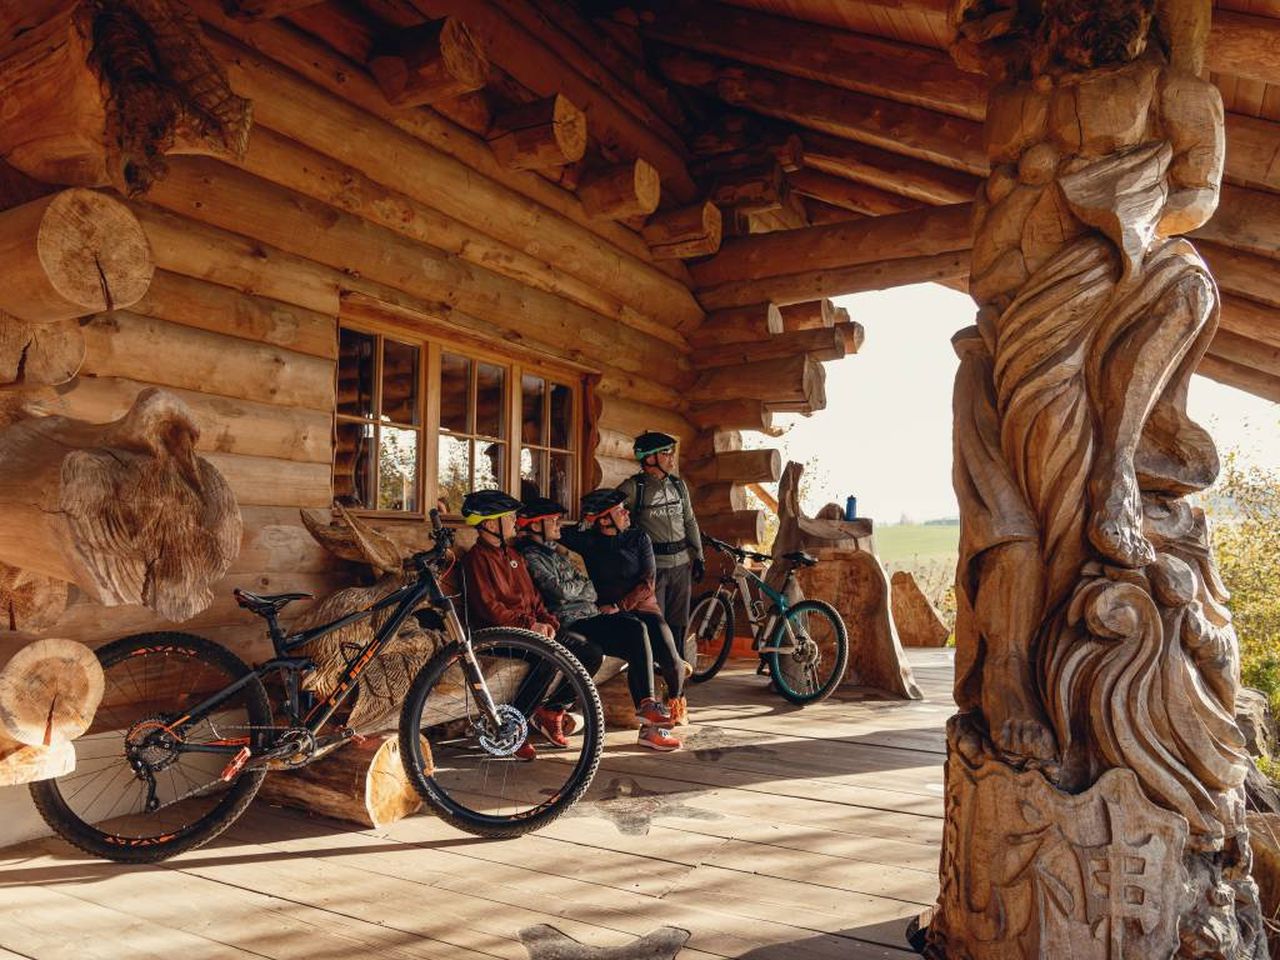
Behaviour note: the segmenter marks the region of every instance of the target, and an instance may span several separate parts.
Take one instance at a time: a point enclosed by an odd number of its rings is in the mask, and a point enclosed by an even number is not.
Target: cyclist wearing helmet
[[[705,571],[700,532],[687,487],[673,471],[677,439],[662,432],[648,431],[635,438],[633,450],[642,470],[618,485],[636,525],[646,531],[652,539],[656,565],[655,595],[678,645],[687,660],[697,659],[686,650],[692,581],[700,581]]]
[[[596,590],[602,612],[620,610],[630,613],[645,625],[651,649],[666,682],[669,699],[667,705],[675,724],[684,723],[687,712],[684,696],[685,664],[654,595],[655,565],[651,539],[643,530],[631,526],[621,491],[602,488],[588,493],[582,500],[583,521],[592,524],[591,529],[563,529],[560,537],[565,545],[582,555]]]
[[[466,590],[466,604],[471,626],[478,628],[500,626],[531,630],[549,639],[555,638],[560,625],[559,620],[545,606],[531,579],[523,558],[510,542],[515,532],[517,511],[522,504],[501,490],[481,490],[466,494],[460,511],[466,523],[477,528],[476,544],[460,559]],[[528,716],[535,729],[541,724],[550,725],[549,715],[563,715],[570,702],[568,684],[562,684],[550,696],[546,705],[519,702],[523,699],[518,693],[516,705]],[[567,638],[565,644],[592,675],[601,667],[602,655],[598,648],[574,638]],[[523,761],[536,758],[535,748],[527,741],[515,754]],[[538,682],[532,675],[528,681],[535,690]]]
[[[619,657],[628,662],[627,682],[641,725],[639,745],[665,751],[680,748],[680,741],[662,730],[671,724],[667,708],[654,698],[653,658],[645,626],[637,619],[622,612],[604,613],[597,607],[597,593],[590,579],[579,571],[556,544],[561,535],[561,518],[567,510],[555,501],[540,497],[526,502],[516,514],[520,535],[515,545],[525,559],[531,577],[550,610],[560,619],[563,636],[576,635],[608,655]],[[553,745],[566,746],[564,724],[567,714],[549,715],[549,711],[540,711],[530,721]]]

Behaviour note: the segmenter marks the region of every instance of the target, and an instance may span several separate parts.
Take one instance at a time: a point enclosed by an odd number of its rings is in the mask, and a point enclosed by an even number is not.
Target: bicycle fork
[[[460,646],[463,673],[472,690],[480,710],[488,723],[496,730],[502,726],[503,721],[499,714],[498,708],[489,690],[469,636],[463,628],[451,603],[444,614],[446,631]]]

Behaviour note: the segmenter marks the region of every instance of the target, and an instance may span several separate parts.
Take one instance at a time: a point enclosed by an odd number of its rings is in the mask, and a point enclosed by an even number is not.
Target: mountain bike
[[[819,560],[802,552],[788,553],[781,558],[788,563],[781,591],[776,590],[745,565],[747,560],[771,563],[772,557],[734,546],[704,534],[702,543],[735,560],[732,572],[722,576],[716,590],[695,597],[689,625],[696,638],[697,656],[691,680],[703,683],[716,675],[727,660],[735,633],[734,600],[739,600],[751,626],[752,648],[760,658],[762,671],[768,671],[779,694],[798,706],[823,700],[832,693],[844,675],[849,655],[846,626],[836,609],[822,600],[789,601],[796,569],[816,565]]]
[[[404,584],[368,606],[328,623],[287,635],[277,621],[282,608],[307,594],[258,595],[236,590],[238,604],[265,619],[275,656],[252,669],[225,647],[189,633],[152,633],[123,638],[98,649],[106,680],[103,700],[87,733],[76,742],[77,767],[64,776],[31,784],[31,793],[42,817],[60,836],[91,855],[126,862],[156,862],[203,845],[231,825],[253,800],[268,770],[304,766],[359,736],[334,716],[357,687],[360,675],[411,615],[429,618],[448,640],[417,673],[406,695],[399,721],[399,742],[406,775],[427,804],[449,823],[479,836],[512,837],[540,828],[568,810],[587,789],[599,764],[604,718],[593,680],[575,657],[561,645],[528,630],[502,628],[468,631],[437,581],[437,568],[448,558],[454,535],[432,510],[434,546],[408,559]],[[303,689],[302,680],[316,665],[306,657],[290,655],[314,639],[374,615],[384,616],[369,642],[351,653],[333,691],[319,700]],[[529,734],[528,714],[551,693],[584,720],[568,750],[528,763],[515,756]],[[264,679],[279,679],[284,723],[275,723]]]

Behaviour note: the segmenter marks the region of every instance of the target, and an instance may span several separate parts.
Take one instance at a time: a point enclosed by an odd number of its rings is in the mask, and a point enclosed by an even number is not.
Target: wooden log
[[[250,232],[260,241],[420,298],[450,304],[524,335],[534,336],[576,357],[585,349],[611,356],[618,366],[675,386],[687,377],[687,367],[665,341],[630,328],[560,298],[528,287],[358,218],[343,213],[214,161],[191,158],[181,164],[175,161],[170,176],[153,190],[151,198],[165,207],[219,227]],[[209,195],[218,196],[218,204],[205,202]]]
[[[633,459],[633,443],[635,435],[601,427],[598,431],[598,438],[595,450],[595,455],[617,459]]]
[[[802,303],[791,304],[781,309],[782,329],[787,333],[832,327],[835,321],[835,306],[830,299],[824,298]]]
[[[802,134],[806,167],[847,179],[853,180],[926,203],[942,205],[971,201],[982,182],[979,177],[883,149],[815,131],[806,130]]]
[[[656,169],[642,158],[630,162],[618,164],[603,169],[588,171],[579,183],[577,192],[585,210],[593,217],[620,220],[631,217],[648,215],[657,209],[661,194],[660,178]]]
[[[489,72],[489,63],[482,48],[464,22],[454,17],[448,17],[413,28],[393,31],[373,50],[368,62],[369,69],[381,87],[389,103],[401,107],[430,105],[446,99],[483,88]]]
[[[600,429],[613,431],[632,438],[647,431],[658,430],[669,434],[684,442],[691,441],[698,431],[678,410],[666,409],[620,396],[604,396],[597,422]]]
[[[0,628],[32,634],[41,634],[53,627],[64,612],[68,599],[68,583],[0,562]]]
[[[800,195],[817,199],[834,206],[868,216],[890,215],[917,209],[924,205],[922,201],[904,197],[899,194],[815,170],[805,169],[791,175],[789,181],[792,189]]]
[[[597,454],[594,459],[600,471],[600,477],[594,486],[601,487],[615,487],[623,481],[637,473],[637,464],[634,458],[616,458]]]
[[[1280,318],[1275,309],[1244,298],[1226,295],[1221,297],[1221,310],[1219,324],[1220,332],[1235,335],[1258,343],[1260,349],[1271,348],[1280,348]]]
[[[971,245],[971,207],[968,203],[939,207],[780,234],[730,239],[716,256],[690,270],[701,294],[726,284],[824,269],[841,268],[886,260],[919,257],[968,250]]]
[[[332,411],[291,407],[212,395],[204,392],[166,387],[167,391],[185,403],[199,431],[196,447],[199,451],[218,452],[328,464],[332,458]],[[58,415],[91,423],[104,423],[121,418],[142,391],[153,384],[118,377],[85,375],[65,385],[51,395],[33,398],[30,409],[43,415]]]
[[[418,811],[423,802],[405,775],[397,734],[382,734],[348,744],[301,768],[272,773],[263,782],[258,797],[266,802],[357,824],[365,828],[381,829]],[[430,748],[424,737],[422,744],[429,763]]]
[[[1280,333],[1274,334],[1272,343],[1251,338],[1234,332],[1224,326],[1220,326],[1209,347],[1209,351],[1218,358],[1274,376],[1280,376]]]
[[[0,213],[0,260],[6,264],[6,281],[0,288],[0,309],[23,320],[42,323],[72,319],[89,313],[133,304],[146,293],[155,266],[143,229],[125,204],[106,195],[83,189],[72,189],[55,193]]]
[[[821,389],[822,365],[802,355],[736,366],[719,367],[702,373],[690,392],[690,401],[695,404],[727,400],[759,399],[771,407],[783,403],[809,404],[815,402]]]
[[[707,429],[770,431],[773,426],[773,414],[762,401],[752,399],[719,401],[691,407],[688,413],[689,418],[698,428]]]
[[[703,158],[691,164],[690,170],[698,177],[707,177],[760,165],[769,160],[776,161],[788,174],[804,167],[803,141],[798,133],[767,121],[744,114],[729,114],[712,122],[711,127],[698,133],[693,142],[692,151],[695,156]]]
[[[47,323],[30,323],[0,312],[0,384],[57,385],[71,380],[81,368],[86,350],[84,338],[78,323],[72,319]]]
[[[694,507],[697,516],[737,512],[748,509],[745,487],[738,483],[727,482],[723,483],[703,483],[696,487],[694,493]]]
[[[705,202],[691,206],[657,214],[644,226],[642,233],[654,257],[658,259],[686,259],[715,253],[720,247],[723,225],[720,211],[713,203]]]
[[[1226,75],[1269,83],[1280,83],[1280,30],[1271,17],[1225,9],[1214,11],[1206,58],[1207,69]]]
[[[1218,382],[1280,404],[1280,377],[1220,357],[1214,354],[1211,349],[1201,360],[1195,372]]]
[[[0,739],[33,746],[49,746],[55,743],[72,741],[88,730],[103,695],[104,675],[96,655],[86,645],[66,639],[49,638],[29,642],[8,640],[0,648]]]
[[[681,52],[660,55],[657,66],[671,81],[694,87],[728,104],[844,138],[880,147],[971,174],[986,174],[988,163],[982,146],[981,123],[969,119],[937,113],[930,109],[741,64],[723,66],[693,54]]]
[[[272,19],[301,11],[321,4],[325,0],[222,0],[223,7],[230,16],[245,20]]]
[[[1273,261],[1267,258],[1214,243],[1200,240],[1195,243],[1197,250],[1205,260],[1221,290],[1227,293],[1274,307],[1280,307],[1280,271],[1275,270]]]
[[[861,219],[862,215],[810,198],[803,198],[803,203],[808,225],[815,226],[827,225],[834,223],[844,223],[854,220]]]
[[[640,722],[636,716],[636,706],[631,697],[626,675],[619,673],[597,685],[602,707],[605,726],[606,730],[634,730],[639,728]]]
[[[212,598],[209,586],[227,571],[241,540],[241,518],[231,489],[213,465],[193,453],[198,428],[180,400],[155,388],[142,392],[124,418],[101,426],[54,417],[21,420],[0,432],[0,562],[75,584],[87,595],[103,605],[143,603],[173,619],[182,619],[206,607]]]
[[[495,117],[487,140],[496,157],[508,168],[519,170],[536,170],[561,166],[581,160],[585,153],[587,138],[587,122],[585,114],[564,96],[557,95],[508,109]]]
[[[770,302],[761,302],[709,313],[703,324],[689,335],[689,342],[694,349],[702,349],[726,343],[755,342],[783,332],[783,316],[778,307]]]
[[[782,206],[786,198],[787,181],[784,177],[782,167],[777,161],[770,158],[766,163],[720,174],[714,178],[709,195],[710,202],[721,208],[747,214],[775,210]]]
[[[335,404],[334,363],[272,346],[234,338],[123,311],[98,315],[84,329],[89,352],[83,370],[86,375],[128,379],[222,396],[331,413]]]
[[[203,457],[221,473],[239,503],[246,505],[305,507],[314,508],[327,506],[333,501],[332,468],[328,462],[310,463],[267,457],[217,452],[210,452]]]
[[[298,509],[289,507],[242,505],[244,531],[239,552],[229,572],[231,576],[256,573],[278,574],[283,573],[303,574],[344,572],[350,569],[319,544],[300,521]]]
[[[696,351],[691,358],[696,370],[706,370],[719,367],[736,366],[762,361],[784,358],[802,354],[820,362],[841,359],[849,352],[845,333],[830,326],[781,334],[759,342],[729,343]]]
[[[736,544],[758,544],[763,540],[765,532],[765,520],[764,511],[749,509],[730,513],[699,516],[699,524],[701,529],[715,537]]]
[[[33,746],[11,742],[0,738],[0,786],[13,786],[61,776],[74,771],[76,758],[73,744],[68,741],[57,741],[48,746],[41,745]]]
[[[835,328],[844,340],[844,355],[855,354],[860,350],[865,338],[865,331],[861,324],[846,320],[835,324]],[[842,311],[845,315],[847,318],[847,311]]]
[[[202,17],[226,28],[254,47],[254,51],[214,33],[208,43],[220,54],[236,87],[252,98],[259,121],[295,140],[361,169],[369,176],[499,240],[519,248],[600,289],[623,291],[631,307],[670,326],[694,326],[703,316],[678,269],[670,275],[654,265],[644,240],[618,223],[590,218],[577,198],[540,177],[504,169],[484,143],[430,111],[402,111],[388,106],[379,88],[352,63],[322,44],[271,23],[247,28],[223,17],[207,0],[195,0]]]
[[[222,69],[204,47],[195,18],[180,4],[156,3],[131,5],[123,12],[115,7],[78,0],[56,5],[33,5],[34,23],[14,24],[0,69],[0,86],[5,104],[5,122],[0,130],[0,154],[12,165],[38,180],[87,187],[110,185],[130,195],[146,190],[165,170],[164,155],[177,152],[235,155],[243,151],[252,116],[247,101],[231,93]]]
[[[775,482],[780,478],[782,471],[781,453],[776,449],[762,449],[722,451],[709,458],[687,465],[685,472],[694,483],[748,483]]]

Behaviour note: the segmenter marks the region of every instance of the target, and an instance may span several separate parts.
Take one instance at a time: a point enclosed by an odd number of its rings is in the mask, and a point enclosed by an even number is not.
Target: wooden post
[[[585,209],[592,217],[618,220],[647,215],[657,209],[661,194],[660,180],[657,170],[642,158],[626,163],[618,164],[604,169],[588,171],[578,185],[578,195]]]
[[[576,162],[584,157],[587,141],[587,122],[585,114],[561,94],[509,109],[496,117],[487,139],[496,156],[503,165],[511,169],[544,169]]]
[[[417,27],[392,31],[386,40],[375,47],[369,59],[369,68],[391,104],[403,107],[429,105],[484,87],[489,70],[489,64],[482,48],[465,24],[456,18],[447,17]]]
[[[684,259],[703,256],[716,252],[720,248],[723,226],[720,210],[711,201],[654,215],[641,231],[655,259]]]

